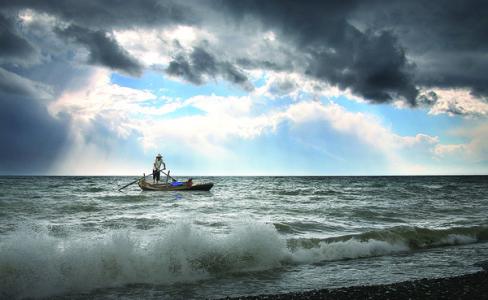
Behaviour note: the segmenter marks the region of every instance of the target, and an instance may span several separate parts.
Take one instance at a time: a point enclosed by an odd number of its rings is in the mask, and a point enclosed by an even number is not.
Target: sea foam
[[[0,298],[39,297],[70,293],[84,292],[99,288],[113,287],[136,283],[153,284],[168,284],[176,282],[190,282],[204,279],[220,273],[269,270],[285,265],[316,263],[316,262],[389,255],[414,249],[412,241],[422,238],[422,246],[429,247],[477,242],[476,234],[466,235],[467,232],[485,232],[487,228],[480,228],[442,231],[438,230],[396,228],[323,240],[308,239],[298,240],[287,240],[279,234],[272,224],[247,222],[241,222],[234,225],[228,234],[216,234],[186,222],[182,222],[160,229],[156,234],[141,230],[119,231],[91,236],[68,234],[62,237],[54,237],[46,230],[36,231],[24,229],[11,233],[0,241]],[[427,246],[424,235],[431,237]]]
[[[70,292],[80,292],[102,287],[110,287],[133,283],[162,284],[185,281],[193,281],[203,279],[214,273],[227,272],[236,272],[244,270],[263,270],[279,266],[286,252],[286,241],[280,238],[273,226],[258,224],[245,224],[237,226],[227,235],[217,235],[198,228],[188,223],[180,223],[162,230],[159,235],[148,240],[143,231],[119,231],[91,238],[83,237],[65,237],[61,239],[50,235],[45,231],[22,231],[13,233],[0,241],[0,297],[40,297]]]

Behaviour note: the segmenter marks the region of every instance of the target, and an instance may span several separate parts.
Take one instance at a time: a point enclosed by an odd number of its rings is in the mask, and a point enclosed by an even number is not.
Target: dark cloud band
[[[95,31],[74,25],[71,25],[66,28],[56,30],[59,34],[69,40],[72,40],[86,47],[90,52],[89,63],[94,64],[103,65],[115,70],[118,70],[133,75],[137,76],[141,74],[143,69],[142,65],[125,50],[107,33],[100,30]]]
[[[271,53],[249,56],[235,55],[232,43],[219,42],[226,47],[215,53],[212,47],[194,46],[191,54],[174,53],[174,58],[165,71],[199,85],[206,78],[221,77],[249,89],[248,79],[240,69],[249,68],[299,73],[351,91],[375,103],[383,103],[401,98],[413,106],[417,103],[420,88],[470,88],[476,95],[488,96],[488,81],[484,75],[488,62],[485,52],[488,48],[487,21],[482,14],[488,7],[487,1],[474,1],[461,5],[456,1],[372,1],[366,3],[352,0],[346,1],[254,1],[160,1],[156,0],[126,1],[122,5],[117,1],[78,1],[5,1],[0,4],[6,14],[19,9],[28,8],[56,16],[63,22],[70,25],[59,31],[64,36],[87,48],[90,52],[89,63],[102,65],[134,75],[140,74],[143,67],[109,35],[113,29],[130,29],[140,27],[186,25],[216,28],[227,37],[232,35],[233,26],[244,28],[259,25],[262,31],[272,30],[287,49],[281,55],[284,59],[277,61]],[[8,19],[2,17],[1,22],[6,24],[5,29],[0,35],[2,42],[0,48],[3,57],[26,57],[33,54],[33,48],[27,40],[17,33]],[[215,60],[223,52],[227,53],[225,60]],[[246,41],[247,36],[232,37]]]
[[[377,38],[373,35],[367,36],[356,30],[344,19],[355,6],[354,1],[338,2],[320,2],[308,1],[301,3],[294,1],[223,1],[211,1],[209,6],[217,10],[224,8],[223,13],[230,13],[234,22],[242,22],[244,26],[249,19],[258,21],[280,33],[281,38],[290,42],[299,53],[291,53],[291,60],[298,56],[307,57],[304,68],[296,68],[296,64],[289,64],[285,67],[281,64],[269,62],[273,59],[234,58],[234,60],[246,61],[262,69],[270,68],[302,73],[344,88],[348,88],[372,101],[384,102],[400,95],[413,104],[416,91],[410,80],[407,65],[401,51],[396,51],[395,40],[384,34]],[[134,26],[147,26],[159,24],[196,24],[198,20],[205,27],[206,15],[196,16],[193,12],[171,2],[147,1],[138,2],[128,1],[122,6],[110,1],[69,1],[60,3],[45,1],[29,1],[10,5],[10,7],[28,7],[58,16],[65,22],[72,23],[67,28],[57,30],[62,36],[87,48],[90,52],[89,63],[102,65],[134,75],[142,73],[142,66],[122,48],[105,32],[105,28],[130,28]],[[207,78],[220,77],[242,86],[248,90],[252,89],[245,74],[231,61],[217,61],[210,48],[195,47],[189,55],[177,54],[166,70],[168,74],[182,77],[192,83],[200,84]],[[381,53],[382,60],[372,59],[374,52],[385,49],[390,51],[387,58]],[[81,26],[82,22],[90,27]]]
[[[190,82],[198,85],[205,82],[205,76],[212,78],[219,76],[233,83],[241,86],[247,90],[251,90],[252,86],[248,81],[247,76],[242,73],[231,63],[224,61],[219,61],[211,54],[201,47],[194,47],[190,54],[186,55],[182,53],[176,56],[169,64],[165,71],[169,75],[181,77]]]
[[[10,18],[8,18],[0,14],[0,62],[7,63],[11,63],[22,62],[26,60],[29,60],[34,58],[36,54],[35,48],[24,38],[20,35],[15,27],[14,21]]]

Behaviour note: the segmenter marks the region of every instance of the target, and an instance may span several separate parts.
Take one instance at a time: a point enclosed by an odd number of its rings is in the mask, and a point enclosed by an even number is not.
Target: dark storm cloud
[[[45,1],[34,0],[14,1],[4,0],[0,2],[0,8],[16,9],[29,8],[55,15],[67,22],[74,23],[80,26],[90,27],[92,29],[125,28],[135,26],[146,26],[182,23],[193,23],[197,18],[191,12],[191,8],[168,0],[163,1],[157,0],[128,0],[124,1],[116,0],[81,0]]]
[[[368,28],[390,28],[398,38],[407,53],[416,64],[415,82],[418,86],[452,88],[470,88],[475,95],[488,96],[488,78],[486,74],[488,67],[488,58],[486,54],[488,50],[488,19],[485,14],[488,9],[488,1],[381,1],[364,3],[354,14],[353,18]]]
[[[368,32],[364,34],[352,29],[350,35],[355,37],[348,42],[348,47],[332,51],[328,50],[310,50],[312,60],[304,73],[338,86],[343,89],[349,88],[354,92],[373,102],[387,102],[402,97],[414,106],[418,92],[412,80],[411,67],[406,60],[404,52],[397,43],[395,38],[388,32],[382,32],[377,34]]]
[[[35,57],[36,52],[34,48],[27,40],[20,36],[15,26],[14,20],[11,19],[0,14],[0,62],[20,62],[24,61],[29,60]]]
[[[295,67],[293,71],[301,72],[312,77],[338,86],[343,89],[349,88],[354,92],[373,102],[385,102],[402,97],[414,106],[418,92],[412,80],[412,68],[405,57],[405,53],[398,41],[392,33],[386,30],[375,32],[370,31],[362,32],[357,29],[348,22],[348,16],[357,7],[354,1],[339,1],[335,2],[319,1],[225,1],[221,3],[238,19],[244,22],[255,19],[277,32],[281,38],[290,41],[305,60],[304,66]]]
[[[125,1],[122,6],[117,0],[101,1],[69,1],[4,1],[0,3],[5,13],[14,14],[16,9],[29,8],[56,16],[64,23],[61,35],[87,48],[90,52],[89,63],[102,65],[134,75],[142,73],[142,66],[107,33],[114,29],[130,29],[142,26],[191,24],[205,28],[212,25],[225,33],[227,24],[233,23],[243,27],[256,23],[262,24],[262,31],[272,30],[284,44],[289,46],[282,55],[286,58],[278,62],[273,56],[272,52],[261,55],[232,57],[232,43],[216,52],[210,47],[198,46],[189,54],[176,53],[173,60],[165,69],[168,74],[181,77],[195,84],[202,84],[206,79],[220,77],[250,89],[250,85],[246,76],[237,66],[242,68],[297,72],[353,92],[373,102],[387,102],[401,97],[414,106],[419,100],[419,88],[442,88],[465,87],[470,88],[474,94],[484,96],[488,95],[488,80],[485,74],[488,67],[488,59],[485,54],[488,48],[488,19],[482,14],[488,7],[487,1],[471,1],[467,3],[455,1],[430,2],[416,1],[375,1],[366,3],[355,1],[213,1],[179,2],[150,0],[142,1]],[[34,48],[16,29],[12,17],[0,17],[2,25],[0,51],[4,59],[26,57],[34,53]],[[219,54],[226,51],[226,59],[222,60]],[[235,39],[245,40],[247,36],[236,36]]]
[[[15,10],[24,9],[30,9],[56,16],[62,21],[71,25],[58,32],[88,48],[90,52],[90,59],[89,63],[102,65],[133,75],[140,75],[142,71],[142,66],[122,48],[106,33],[114,29],[124,29],[142,26],[189,24],[196,22],[198,18],[194,15],[189,7],[169,1],[150,0],[134,1],[103,0],[105,1],[93,0],[82,1],[74,0],[65,1],[0,1],[0,7],[15,14]]]
[[[267,70],[280,71],[288,70],[288,69],[292,68],[290,64],[279,64],[275,62],[268,60],[261,60],[245,58],[239,58],[235,63],[244,68],[251,69],[263,68]]]
[[[59,34],[84,46],[90,51],[89,63],[94,64],[103,65],[115,70],[118,70],[133,75],[140,75],[142,72],[142,65],[125,50],[106,32],[99,30],[92,30],[73,25],[71,25],[64,29],[58,29]]]
[[[288,94],[294,91],[298,88],[299,88],[296,82],[286,78],[284,79],[279,79],[272,82],[269,88],[269,92],[273,95],[279,96],[283,96]]]
[[[484,15],[488,8],[488,2],[484,1],[453,1],[334,1],[221,1],[214,7],[222,7],[240,24],[259,22],[275,32],[281,40],[285,40],[296,48],[297,56],[304,59],[303,68],[296,64],[288,70],[302,73],[343,88],[350,88],[353,92],[366,98],[373,102],[387,102],[400,97],[406,99],[411,105],[416,105],[420,88],[468,88],[477,96],[488,97],[488,59],[486,55],[488,48],[488,18]],[[247,66],[269,69],[275,69],[268,63],[263,63],[273,59],[249,58],[243,61],[243,67]]]
[[[247,90],[252,90],[252,86],[248,81],[248,79],[246,75],[241,72],[232,64],[228,62],[225,62],[220,64],[220,68],[222,76],[227,80],[233,83],[237,84],[241,86]]]
[[[199,85],[204,83],[206,78],[205,77],[215,78],[219,76],[235,84],[239,85],[248,90],[252,88],[246,76],[241,72],[231,63],[224,61],[219,61],[211,54],[201,47],[194,47],[191,53],[188,56],[182,53],[176,56],[169,64],[165,71],[169,75],[181,77],[190,82]]]
[[[291,1],[281,0],[255,1],[163,1],[153,0],[120,2],[116,0],[101,1],[95,0],[82,1],[68,0],[64,1],[1,1],[0,6],[9,11],[24,8],[29,8],[56,16],[63,22],[71,25],[65,33],[89,49],[92,62],[134,74],[141,73],[141,66],[105,33],[115,29],[129,29],[159,25],[167,26],[189,24],[208,29],[232,34],[233,26],[226,26],[231,23],[244,27],[257,23],[262,24],[261,31],[272,30],[290,53],[279,53],[288,58],[289,63],[275,60],[272,53],[243,57],[232,57],[233,48],[232,41],[219,52],[228,51],[226,61],[214,61],[220,54],[204,46],[207,57],[198,58],[198,50],[189,56],[174,54],[174,60],[167,69],[169,74],[180,76],[193,83],[200,84],[205,77],[211,78],[219,76],[236,83],[248,82],[246,76],[236,67],[297,72],[344,89],[348,88],[373,102],[385,102],[402,98],[412,105],[416,104],[420,88],[431,87],[455,88],[470,88],[475,95],[488,95],[488,77],[484,76],[488,67],[488,59],[485,54],[488,48],[488,19],[483,14],[488,8],[488,1],[367,1]],[[8,52],[8,45],[18,44],[20,49],[16,55],[29,50],[28,42],[12,30],[7,29],[2,45]],[[246,40],[247,36],[236,36],[232,39]]]
[[[2,145],[0,149],[0,174],[42,174],[54,162],[66,143],[68,134],[67,129],[67,120],[53,118],[48,112],[39,95],[45,95],[44,91],[36,89],[36,85],[24,78],[0,68],[0,136]]]
[[[48,87],[40,83],[31,81],[16,74],[8,71],[0,67],[0,91],[5,94],[11,95],[24,96],[36,96],[40,98],[47,96],[48,91]]]
[[[182,54],[177,55],[170,63],[166,70],[167,73],[173,76],[181,77],[190,82],[198,85],[204,82],[203,75],[212,75],[217,73],[217,63],[214,57],[204,50],[200,48],[194,48],[192,52],[189,56]]]

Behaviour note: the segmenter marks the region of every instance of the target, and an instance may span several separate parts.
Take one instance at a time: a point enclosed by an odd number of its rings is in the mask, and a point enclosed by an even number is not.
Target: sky
[[[155,155],[161,153],[173,175],[421,175],[488,174],[488,22],[486,1],[253,1],[195,0],[161,1],[157,0],[17,1],[0,1],[0,175],[135,175],[150,172]]]

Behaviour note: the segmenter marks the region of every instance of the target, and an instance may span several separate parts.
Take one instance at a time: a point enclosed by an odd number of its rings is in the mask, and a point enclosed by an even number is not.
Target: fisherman
[[[158,183],[159,183],[160,177],[160,173],[161,171],[166,169],[165,163],[163,161],[161,154],[157,154],[156,158],[153,165],[153,183],[157,182]],[[161,166],[162,164],[163,168],[161,170]]]

